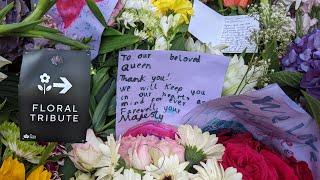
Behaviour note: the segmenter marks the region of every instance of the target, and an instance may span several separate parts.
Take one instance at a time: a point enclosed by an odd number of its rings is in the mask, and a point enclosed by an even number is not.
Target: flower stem
[[[44,14],[54,5],[56,0],[39,0],[37,5],[33,12],[26,17],[23,21],[24,22],[29,22],[41,19]]]

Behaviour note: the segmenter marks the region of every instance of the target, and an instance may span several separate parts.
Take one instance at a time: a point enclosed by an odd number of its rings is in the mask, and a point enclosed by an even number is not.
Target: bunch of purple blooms
[[[308,93],[318,99],[320,99],[320,29],[317,30],[301,38],[298,38],[288,46],[288,54],[281,59],[281,63],[284,70],[296,72],[296,71],[300,72],[304,74],[300,86],[306,89]]]

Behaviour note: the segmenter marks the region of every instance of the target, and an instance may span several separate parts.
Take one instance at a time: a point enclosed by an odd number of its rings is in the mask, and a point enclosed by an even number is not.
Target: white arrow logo
[[[60,77],[60,79],[61,79],[63,83],[53,83],[53,87],[60,88],[64,88],[58,93],[61,94],[65,94],[72,88],[72,84],[64,77]]]

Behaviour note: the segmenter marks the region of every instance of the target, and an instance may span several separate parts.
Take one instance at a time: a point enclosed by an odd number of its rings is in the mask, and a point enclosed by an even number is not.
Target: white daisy
[[[125,169],[123,173],[124,174],[119,174],[115,176],[113,180],[153,180],[153,177],[149,174],[145,174],[141,179],[141,174],[137,173],[132,169]]]
[[[166,179],[175,180],[189,180],[188,173],[185,169],[188,165],[189,163],[187,162],[179,163],[179,159],[177,155],[169,156],[169,157],[165,156],[161,157],[155,165],[151,164],[151,165],[145,167],[146,171],[145,170],[146,174],[151,173],[149,174],[155,178],[153,179],[160,180],[168,180]]]
[[[176,139],[178,142],[186,147],[186,151],[189,148],[196,148],[197,152],[202,152],[205,156],[206,160],[207,159],[215,158],[219,160],[221,159],[224,152],[225,148],[222,144],[217,144],[218,138],[215,134],[210,135],[210,133],[209,132],[205,132],[203,133],[201,129],[195,126],[193,127],[189,125],[183,125],[178,128],[178,132],[176,136]]]
[[[117,20],[119,21],[123,21],[124,26],[128,29],[130,29],[130,27],[136,27],[135,23],[138,21],[137,17],[135,16],[137,15],[132,12],[128,11],[124,11],[121,15]]]
[[[104,156],[108,157],[108,162],[106,166],[99,169],[98,169],[94,175],[97,177],[97,180],[102,179],[111,179],[115,176],[121,173],[122,169],[123,168],[116,170],[120,156],[118,153],[118,152],[120,145],[120,140],[118,141],[115,140],[113,136],[114,135],[111,135],[107,137],[107,142],[106,142],[103,144],[99,144],[99,148],[104,155]]]
[[[192,179],[197,180],[241,180],[242,178],[242,174],[238,172],[236,168],[230,167],[225,170],[224,169],[220,163],[215,159],[208,159],[206,163],[202,162],[200,162],[201,166],[197,165],[193,166],[198,172],[198,173],[194,175]]]

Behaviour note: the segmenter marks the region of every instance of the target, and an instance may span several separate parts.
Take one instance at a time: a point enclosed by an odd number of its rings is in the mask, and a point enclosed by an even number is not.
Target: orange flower
[[[12,157],[10,157],[5,160],[4,161],[0,169],[0,180],[10,179],[11,180],[25,180],[25,169],[24,164],[20,163],[17,159],[12,159]]]
[[[39,166],[38,168],[33,171],[32,172],[28,177],[27,180],[50,180],[51,176],[52,176],[51,172],[48,171],[44,169],[44,166]]]
[[[247,8],[247,7],[251,2],[251,0],[223,0],[223,3],[225,7],[236,7]]]

